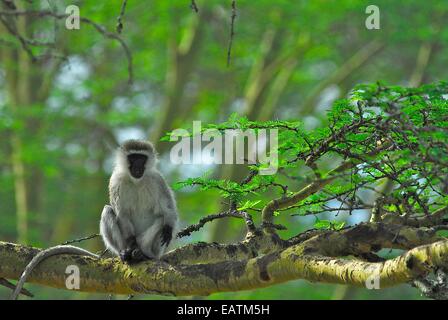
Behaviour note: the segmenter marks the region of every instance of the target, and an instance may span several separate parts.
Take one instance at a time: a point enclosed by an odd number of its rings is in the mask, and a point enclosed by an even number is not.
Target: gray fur
[[[149,142],[141,140],[127,140],[122,144],[121,149],[126,152],[133,151],[131,150],[138,151],[145,151],[153,153],[155,153],[155,150],[152,144]]]

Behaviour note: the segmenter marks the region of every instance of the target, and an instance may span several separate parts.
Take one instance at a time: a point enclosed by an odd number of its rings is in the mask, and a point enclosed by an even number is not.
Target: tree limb
[[[378,276],[382,288],[409,282],[424,277],[437,268],[447,269],[448,265],[448,240],[440,240],[430,228],[401,227],[399,237],[393,237],[399,226],[380,223],[366,223],[340,231],[324,231],[302,241],[295,238],[289,242],[265,235],[233,245],[195,244],[177,249],[166,255],[162,261],[152,261],[130,266],[122,263],[117,259],[97,259],[89,257],[66,255],[54,256],[44,261],[34,270],[29,279],[30,282],[58,288],[65,288],[66,275],[66,266],[75,265],[80,269],[81,292],[103,292],[121,294],[135,294],[140,293],[181,296],[190,295],[207,295],[212,293],[253,289],[297,279],[362,286],[373,276]],[[40,249],[0,241],[0,278],[17,279],[27,264]],[[367,262],[356,259],[343,258],[348,254],[365,251],[378,250],[384,247],[408,248],[421,244],[396,258],[381,262]],[[180,259],[175,260],[176,255],[183,256],[197,259],[196,264],[186,264]],[[206,256],[220,256],[221,261],[207,262]],[[264,253],[249,249],[265,247]]]

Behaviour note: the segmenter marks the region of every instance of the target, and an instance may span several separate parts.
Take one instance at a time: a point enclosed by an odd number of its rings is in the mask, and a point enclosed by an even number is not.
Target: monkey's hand
[[[126,238],[127,247],[126,249],[121,251],[119,254],[120,257],[123,262],[128,262],[134,259],[133,255],[133,251],[138,248],[135,236],[132,236],[127,239]]]
[[[162,229],[161,236],[161,244],[164,245],[168,246],[172,239],[172,235],[173,229],[172,227],[168,225],[164,225]]]

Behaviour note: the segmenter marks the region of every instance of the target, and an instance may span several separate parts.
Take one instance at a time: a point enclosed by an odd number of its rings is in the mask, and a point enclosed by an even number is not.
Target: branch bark
[[[340,231],[320,231],[310,238],[295,237],[287,241],[281,240],[272,235],[262,235],[235,245],[193,244],[177,249],[170,253],[161,261],[152,261],[130,266],[122,263],[117,259],[104,259],[67,255],[54,256],[43,262],[33,272],[29,279],[30,282],[52,287],[65,289],[66,272],[66,266],[75,265],[80,268],[81,284],[80,291],[125,294],[135,294],[139,293],[182,296],[197,295],[207,295],[212,293],[255,289],[297,279],[312,281],[363,286],[374,276],[378,277],[381,288],[389,287],[422,278],[438,268],[446,269],[448,265],[448,240],[441,240],[432,228],[415,228],[379,223],[366,223]],[[40,249],[0,241],[0,278],[17,279],[27,264]],[[396,258],[382,262],[368,262],[357,259],[348,259],[343,256],[378,250],[384,247],[413,248]],[[186,264],[189,257],[194,259],[193,264]]]

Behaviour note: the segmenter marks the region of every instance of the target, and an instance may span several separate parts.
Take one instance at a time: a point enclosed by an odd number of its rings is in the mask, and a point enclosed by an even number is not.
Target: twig
[[[263,222],[260,226],[262,229],[267,228],[271,228],[277,230],[287,230],[287,227],[283,225],[279,224],[275,224],[270,222]]]
[[[213,214],[200,219],[198,223],[196,224],[191,225],[178,232],[177,237],[178,238],[180,238],[191,235],[192,232],[198,231],[208,222],[210,222],[214,220],[219,219],[226,217],[229,217],[228,212],[222,212],[224,213]]]
[[[237,15],[236,14],[236,0],[233,0],[232,3],[232,14],[231,19],[230,38],[228,47],[227,58],[227,66],[231,65],[230,64],[232,47],[233,45],[233,39],[235,34],[234,31],[234,23]]]
[[[130,49],[124,41],[118,34],[107,31],[103,26],[89,19],[84,17],[80,17],[81,21],[88,24],[92,26],[100,33],[105,37],[117,41],[121,46],[125,53],[128,63],[128,83],[131,84],[133,83],[133,68],[132,55]],[[47,10],[24,10],[20,11],[0,11],[0,20],[4,16],[21,16],[25,15],[37,17],[52,17],[56,19],[65,19],[70,15],[57,13]],[[27,52],[32,55],[32,53],[27,46],[26,40],[22,38],[21,42]]]
[[[31,49],[29,48],[28,43],[25,38],[20,35],[17,30],[13,26],[9,25],[8,21],[2,16],[0,14],[0,20],[5,27],[11,35],[12,35],[18,39],[23,49],[28,55],[33,63],[37,60],[33,53]]]
[[[118,41],[122,47],[126,55],[128,62],[128,83],[130,86],[133,82],[133,69],[132,56],[131,52],[129,48],[122,38],[120,37],[116,34],[109,32],[102,26],[90,20],[85,18],[81,18],[81,21],[85,22],[92,25],[97,31],[101,33],[106,37]]]
[[[314,215],[322,213],[331,212],[337,211],[339,214],[339,211],[349,211],[360,210],[371,209],[372,207],[373,206],[365,205],[367,206],[354,207],[350,207],[346,208],[342,207],[336,208],[323,208],[322,210],[314,211],[308,211],[307,213],[303,214],[298,213],[292,214],[290,215],[293,216],[299,216]]]
[[[198,223],[189,226],[177,233],[177,238],[180,238],[191,235],[192,232],[199,231],[205,224],[214,220],[228,217],[241,218],[245,220],[246,225],[249,232],[255,232],[256,228],[251,215],[246,212],[242,211],[232,210],[216,214],[209,215],[200,219]]]
[[[197,13],[199,12],[199,10],[195,1],[196,0],[191,0],[190,8]]]
[[[66,245],[74,243],[78,243],[83,241],[92,239],[100,236],[100,234],[94,234],[84,237],[72,240],[69,240],[63,243],[62,244],[62,245]]]
[[[126,6],[127,4],[127,0],[123,0],[121,7],[120,13],[117,19],[117,23],[116,28],[117,33],[121,34],[123,28],[123,24],[122,20],[125,13]]]
[[[16,286],[5,279],[4,278],[0,278],[0,285],[1,285],[10,289],[14,290],[16,287]],[[26,289],[24,288],[22,288],[20,292],[22,294],[29,297],[34,297],[34,295]]]

